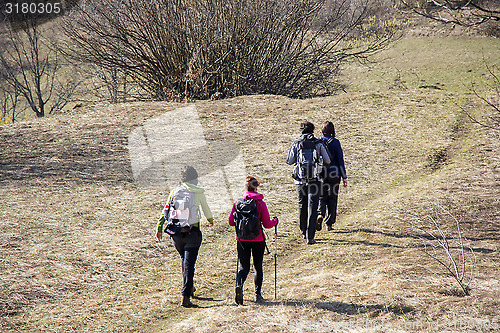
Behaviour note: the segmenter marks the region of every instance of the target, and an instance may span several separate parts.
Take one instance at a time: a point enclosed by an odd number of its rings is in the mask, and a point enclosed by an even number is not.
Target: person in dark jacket
[[[321,230],[321,226],[323,221],[325,222],[328,231],[333,230],[333,226],[336,222],[338,197],[341,179],[345,188],[348,185],[343,153],[340,142],[335,136],[335,129],[333,123],[329,121],[326,121],[322,129],[323,136],[320,138],[326,146],[331,157],[331,162],[329,166],[325,167],[325,176],[319,203],[318,211],[317,230]]]
[[[314,137],[314,125],[306,120],[300,126],[302,133],[298,140],[294,141],[289,149],[286,162],[290,165],[295,165],[293,176],[296,185],[299,204],[299,222],[301,231],[308,244],[315,244],[315,236],[317,221],[317,213],[320,194],[322,187],[322,180],[320,176],[321,169],[318,169],[315,176],[310,179],[304,179],[299,177],[299,157],[301,149],[301,143],[305,141],[314,142],[315,146],[316,156],[318,160],[322,159],[323,164],[330,164],[331,160],[326,148],[322,142]]]
[[[254,279],[255,287],[255,302],[261,302],[264,300],[261,293],[263,278],[263,258],[266,246],[265,241],[265,235],[261,227],[259,233],[253,240],[241,239],[237,236],[237,250],[240,269],[237,273],[236,280],[236,285],[235,300],[238,305],[243,305],[243,285],[250,271],[250,261],[252,255],[255,271],[255,275]],[[244,195],[244,200],[251,199],[255,200],[259,218],[260,225],[265,228],[271,228],[277,225],[278,219],[275,217],[271,219],[266,205],[263,200],[264,196],[256,191],[259,185],[259,181],[254,177],[248,176],[245,182],[245,187],[246,191]],[[229,216],[229,225],[235,226],[235,217],[236,203],[235,203]]]

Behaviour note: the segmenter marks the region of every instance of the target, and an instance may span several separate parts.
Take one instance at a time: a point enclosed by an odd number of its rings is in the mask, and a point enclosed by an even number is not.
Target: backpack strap
[[[330,149],[330,145],[335,139],[334,137],[330,137],[326,142],[324,140],[323,142],[326,147],[326,149],[331,159],[333,164],[334,155],[334,151],[331,151]]]

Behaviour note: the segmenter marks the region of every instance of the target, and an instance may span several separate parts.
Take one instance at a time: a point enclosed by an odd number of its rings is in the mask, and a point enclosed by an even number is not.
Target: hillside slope
[[[464,98],[462,92],[412,87],[401,89],[382,88],[302,101],[276,96],[246,96],[228,100],[195,102],[207,142],[235,142],[242,151],[247,173],[259,177],[270,212],[280,217],[278,232],[278,300],[274,300],[274,255],[265,257],[264,306],[252,303],[252,276],[245,283],[245,307],[236,307],[233,298],[236,263],[234,232],[227,224],[227,212],[216,216],[214,228],[203,225],[204,239],[196,270],[197,308],[179,308],[181,276],[178,256],[168,241],[157,243],[154,238],[155,222],[168,194],[168,188],[145,188],[134,182],[127,143],[128,135],[146,121],[186,105],[171,103],[134,103],[105,107],[89,107],[84,110],[30,122],[1,126],[0,182],[2,222],[0,226],[1,269],[0,292],[0,327],[6,331],[149,332],[153,331],[242,332],[421,331],[435,326],[445,332],[463,331],[456,320],[469,324],[466,331],[499,329],[500,263],[498,252],[500,225],[500,143],[498,132],[472,124],[451,101]],[[317,234],[318,244],[308,247],[299,235],[295,190],[290,177],[291,167],[284,164],[287,149],[298,133],[299,122],[306,118],[318,125],[332,119],[343,146],[350,185],[341,191],[338,222],[333,232],[322,231]],[[423,215],[431,213],[436,198],[461,220],[463,233],[469,240],[477,258],[470,296],[460,297],[456,283],[432,260],[422,254],[422,243],[404,222],[410,211]],[[442,220],[444,230],[453,231],[453,220]]]

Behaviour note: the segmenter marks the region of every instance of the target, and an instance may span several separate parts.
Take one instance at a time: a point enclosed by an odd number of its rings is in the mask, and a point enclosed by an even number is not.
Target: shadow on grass
[[[333,233],[361,233],[361,232],[374,234],[378,234],[382,235],[401,239],[405,238],[422,239],[427,239],[431,240],[433,238],[429,235],[423,234],[400,234],[389,232],[384,232],[370,229],[366,228],[360,228],[356,229],[350,230],[343,229],[345,230],[337,230]],[[500,237],[484,237],[480,238],[476,237],[467,237],[468,240],[473,241],[495,240],[496,241],[500,240]],[[452,238],[447,238],[450,239]]]
[[[390,248],[408,249],[411,248],[424,248],[425,244],[409,245],[402,245],[389,242],[384,243],[380,242],[379,243],[365,240],[334,240],[326,238],[317,238],[318,243],[332,242],[332,245],[360,245],[381,247]],[[409,238],[417,240],[427,239],[428,240],[433,240],[429,235],[415,234],[400,234],[383,232],[360,227],[359,229],[347,230],[337,230],[333,233],[340,234],[346,234],[363,233],[374,234],[401,239],[407,239]],[[498,251],[496,250],[485,248],[476,248],[472,247],[472,250],[476,253],[490,254]],[[468,236],[467,240],[471,241],[494,240],[500,240],[500,238],[469,238]],[[458,247],[449,247],[453,249]],[[453,238],[448,238],[446,239],[450,240]]]
[[[204,301],[223,302],[222,301],[224,300],[222,299],[215,299],[212,297],[206,297],[196,296],[192,296],[192,298],[197,300]]]
[[[216,299],[212,297],[193,296],[192,298],[194,301],[209,302],[214,302],[211,304],[206,304],[208,305],[200,304],[197,302],[193,304],[192,308],[212,308],[219,307],[225,305],[225,299]]]
[[[353,315],[372,312],[385,313],[392,313],[398,315],[412,313],[416,312],[415,308],[404,305],[390,305],[390,306],[378,304],[371,305],[348,303],[337,301],[325,302],[327,301],[309,301],[301,300],[288,299],[279,301],[271,300],[260,303],[258,305],[267,306],[278,306],[303,307],[311,307],[341,314]]]
[[[28,182],[34,181],[39,187],[40,181],[45,181],[58,183],[65,182],[75,182],[79,184],[93,184],[97,182],[116,185],[116,183],[132,183],[134,179],[129,159],[129,152],[127,146],[127,136],[131,129],[126,126],[111,126],[103,128],[98,125],[82,125],[75,133],[41,122],[30,124],[20,124],[11,132],[6,128],[0,128],[0,140],[2,147],[0,154],[0,184],[23,181]]]

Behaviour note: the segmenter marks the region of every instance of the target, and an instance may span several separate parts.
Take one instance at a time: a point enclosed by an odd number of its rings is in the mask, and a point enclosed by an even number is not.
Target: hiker
[[[300,128],[302,133],[298,139],[294,141],[289,149],[286,162],[290,165],[295,165],[292,176],[296,185],[298,198],[299,210],[299,222],[301,231],[308,244],[316,244],[315,237],[317,218],[317,213],[320,193],[322,185],[321,173],[323,164],[330,164],[330,157],[322,141],[314,137],[314,125],[310,122],[306,121],[301,123]]]
[[[255,177],[247,176],[245,183],[245,187],[246,191],[243,198],[238,199],[234,204],[229,219],[229,225],[235,226],[237,237],[237,250],[240,269],[237,273],[236,277],[235,300],[238,305],[243,305],[243,286],[250,270],[250,260],[252,255],[255,272],[254,280],[255,286],[255,302],[259,303],[264,301],[261,291],[263,280],[263,258],[266,247],[265,236],[262,227],[267,228],[271,228],[277,225],[278,221],[276,217],[270,219],[269,213],[266,205],[263,199],[263,195],[257,192],[259,182]]]
[[[164,232],[169,234],[172,242],[179,254],[182,260],[183,285],[182,292],[183,298],[181,304],[184,307],[192,307],[193,305],[190,300],[195,290],[193,279],[194,279],[195,264],[202,241],[202,233],[200,229],[200,215],[199,206],[201,206],[204,215],[208,222],[209,226],[213,226],[213,219],[211,211],[207,203],[203,188],[197,186],[198,182],[198,174],[195,168],[191,166],[185,166],[181,172],[181,182],[180,186],[173,190],[168,197],[166,205],[157,225],[156,239],[161,242],[164,222],[168,222]]]
[[[325,174],[322,191],[320,195],[320,199],[318,211],[317,230],[320,231],[323,220],[327,226],[327,230],[329,231],[333,230],[333,226],[336,222],[338,197],[340,184],[340,179],[342,179],[344,188],[348,186],[343,154],[340,142],[335,136],[335,129],[333,123],[329,121],[326,121],[322,129],[323,136],[320,138],[324,143],[331,157],[332,162],[329,166],[325,167]]]

